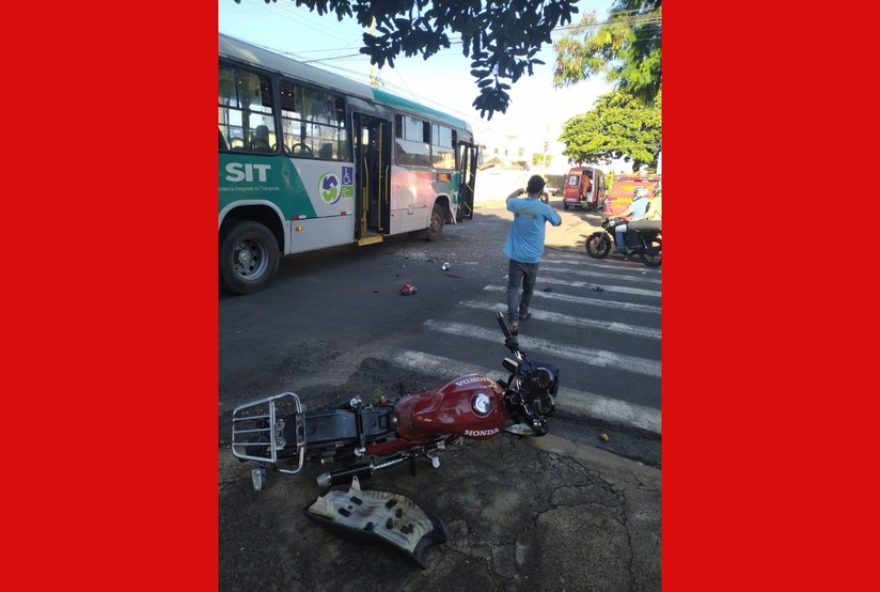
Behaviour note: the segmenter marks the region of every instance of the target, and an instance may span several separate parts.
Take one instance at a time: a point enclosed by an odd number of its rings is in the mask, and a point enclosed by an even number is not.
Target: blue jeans
[[[509,264],[507,298],[508,311],[507,316],[509,323],[517,323],[520,317],[528,312],[530,303],[535,286],[539,263],[524,263],[510,259]],[[522,287],[522,295],[520,295],[520,287]]]
[[[616,243],[617,250],[622,250],[626,248],[626,244],[625,237],[627,231],[628,225],[625,223],[618,225],[614,228]]]

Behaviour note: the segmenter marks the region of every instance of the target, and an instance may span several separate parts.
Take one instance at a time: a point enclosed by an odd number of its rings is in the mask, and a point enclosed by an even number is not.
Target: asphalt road
[[[472,445],[444,459],[442,468],[410,477],[404,468],[377,475],[374,482],[418,493],[446,524],[451,539],[431,554],[429,569],[420,572],[394,556],[340,540],[307,522],[298,511],[318,494],[311,472],[294,478],[271,475],[269,489],[258,493],[250,488],[248,465],[237,463],[229,452],[230,413],[235,404],[284,391],[296,391],[308,407],[335,404],[359,395],[370,401],[375,395],[397,396],[442,384],[448,378],[475,371],[502,378],[501,360],[507,353],[493,311],[504,310],[507,262],[501,251],[511,217],[502,207],[478,209],[474,221],[447,228],[443,239],[431,244],[415,236],[398,237],[365,248],[346,247],[284,258],[277,279],[263,292],[248,296],[220,295],[220,578],[222,590],[425,590],[428,582],[459,590],[659,590],[660,342],[660,271],[612,257],[598,262],[587,257],[582,244],[599,219],[577,212],[564,212],[556,201],[564,225],[548,229],[546,250],[532,306],[534,317],[521,325],[520,346],[528,356],[560,366],[562,387],[548,437],[534,440],[541,451],[527,445],[529,439],[504,438]],[[417,294],[402,297],[398,289],[407,281],[417,286]]]
[[[367,358],[387,362],[405,376],[409,370],[445,379],[471,371],[502,374],[501,361],[506,353],[493,311],[504,310],[507,262],[501,251],[511,216],[501,207],[480,209],[472,222],[447,227],[443,240],[431,244],[413,236],[397,237],[369,247],[345,247],[285,258],[275,282],[264,292],[244,297],[220,295],[220,391],[221,413],[242,401],[283,391],[343,385]],[[660,434],[660,271],[614,256],[599,261],[589,258],[583,249],[584,239],[598,219],[577,211],[564,212],[555,201],[564,221],[562,228],[547,227],[547,244],[532,304],[533,317],[521,326],[520,347],[533,358],[553,362],[562,369],[561,410],[617,425]],[[342,401],[355,394],[325,390],[313,403]],[[419,290],[412,296],[401,296],[398,289],[408,281]],[[370,392],[386,386],[364,382],[362,389]]]

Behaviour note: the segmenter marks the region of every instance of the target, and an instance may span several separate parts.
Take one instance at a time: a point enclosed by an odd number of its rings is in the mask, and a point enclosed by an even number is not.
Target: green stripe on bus
[[[289,220],[295,214],[314,218],[316,214],[303,182],[289,158],[285,156],[259,156],[235,153],[220,153],[219,158],[219,206],[221,211],[231,203],[244,200],[266,200],[275,204],[280,208],[285,220]]]
[[[374,98],[378,103],[397,108],[424,115],[445,123],[468,130],[471,129],[470,125],[465,121],[436,110],[397,96],[377,88],[372,88]]]

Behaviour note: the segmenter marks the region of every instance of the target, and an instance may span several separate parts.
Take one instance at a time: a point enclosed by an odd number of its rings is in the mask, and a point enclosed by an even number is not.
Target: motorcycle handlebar
[[[496,318],[505,337],[505,345],[512,353],[517,354],[519,351],[517,339],[511,335],[505,322],[503,313],[499,312],[496,312]]]

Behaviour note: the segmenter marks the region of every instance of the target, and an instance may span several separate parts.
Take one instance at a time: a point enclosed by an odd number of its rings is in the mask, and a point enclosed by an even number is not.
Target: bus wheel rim
[[[258,278],[264,274],[268,266],[268,251],[260,242],[246,238],[238,243],[233,254],[234,268],[236,275],[242,279],[251,280]]]

